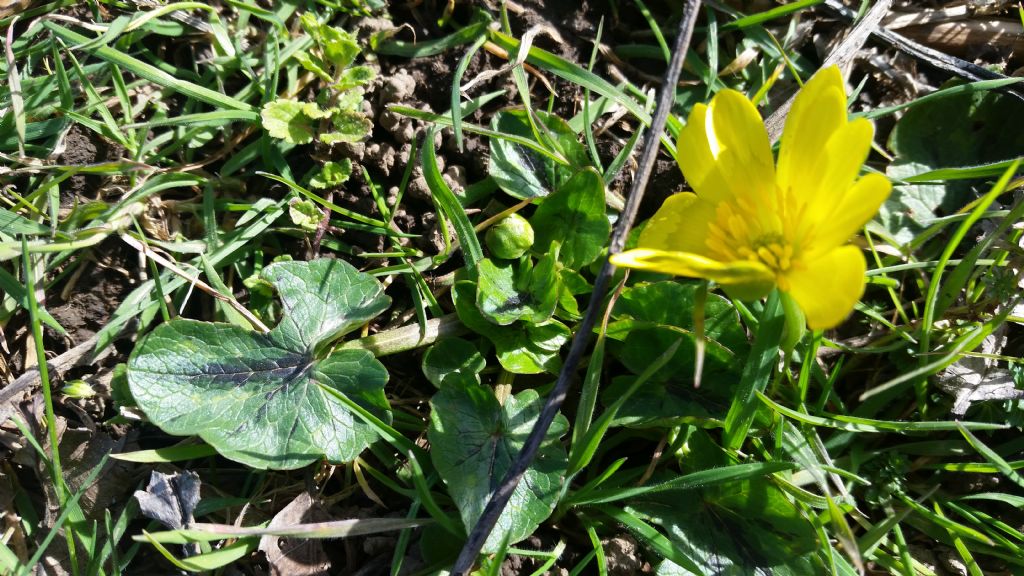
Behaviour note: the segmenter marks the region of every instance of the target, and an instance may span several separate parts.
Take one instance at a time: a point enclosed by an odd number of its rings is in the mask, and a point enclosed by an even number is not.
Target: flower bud
[[[88,384],[82,380],[73,380],[66,382],[62,389],[63,394],[69,397],[77,399],[83,399],[92,397],[96,395],[95,390]]]
[[[494,257],[502,259],[517,259],[527,252],[534,243],[534,232],[532,227],[526,219],[517,214],[513,213],[488,229],[485,238],[487,246]]]

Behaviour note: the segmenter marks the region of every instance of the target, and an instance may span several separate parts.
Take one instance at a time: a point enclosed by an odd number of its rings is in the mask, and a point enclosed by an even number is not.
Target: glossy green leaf
[[[520,321],[506,326],[499,326],[486,319],[481,313],[475,302],[476,288],[472,282],[462,281],[456,283],[452,293],[460,321],[473,331],[486,337],[494,344],[497,357],[501,366],[510,372],[518,374],[557,373],[561,365],[559,350],[572,337],[568,327],[554,319],[540,324],[532,324]]]
[[[683,342],[671,361],[651,379],[656,382],[670,381],[692,387],[695,357],[695,340],[693,314],[697,285],[666,281],[639,285],[624,291],[613,310],[612,317],[616,321],[608,330],[610,351],[633,373],[640,374],[669,346],[682,336]],[[704,331],[707,340],[704,355],[704,381],[726,383],[733,380],[749,350],[747,338],[736,311],[729,301],[717,295],[707,295],[704,307]],[[717,390],[705,389],[700,392],[714,394]]]
[[[492,120],[492,127],[496,132],[521,137],[538,143],[564,161],[558,163],[532,149],[512,141],[497,137],[490,137],[491,152],[489,172],[500,188],[513,197],[521,199],[546,196],[559,188],[578,170],[588,165],[589,161],[585,148],[578,142],[578,138],[565,121],[556,116],[537,111],[534,112],[545,130],[544,134],[536,134],[532,129],[527,112],[522,109],[509,109],[497,113]]]
[[[476,346],[472,342],[459,338],[452,337],[440,340],[425,351],[422,363],[422,370],[427,379],[438,388],[447,385],[453,385],[466,386],[480,383],[479,373],[485,368],[486,362]]]
[[[629,507],[648,517],[663,528],[672,542],[690,558],[698,562],[704,574],[739,574],[772,573],[775,566],[788,566],[787,574],[823,574],[816,562],[802,557],[816,550],[818,544],[813,525],[781,489],[764,476],[754,476],[740,481],[712,484],[703,488],[658,491],[632,501]],[[694,435],[689,444],[691,451],[688,458],[692,466],[707,469],[727,470],[730,463],[727,456],[703,433]]]
[[[578,172],[544,200],[535,212],[530,222],[535,231],[535,248],[542,253],[548,251],[554,242],[560,244],[559,261],[569,269],[579,269],[593,262],[603,251],[612,228],[606,216],[604,184],[601,175],[594,169],[588,168]]]
[[[444,386],[431,400],[432,411],[428,437],[432,446],[431,455],[435,466],[444,481],[466,527],[472,527],[480,516],[488,500],[522,448],[542,408],[543,400],[534,390],[527,390],[508,398],[502,406],[488,387],[472,386]],[[509,544],[525,539],[549,516],[555,505],[567,462],[565,450],[558,440],[568,429],[568,422],[563,415],[558,415],[549,429],[533,463],[527,470],[483,548],[484,553],[495,552],[506,537]]]
[[[558,301],[559,285],[559,276],[555,268],[555,254],[548,254],[539,260],[535,267],[528,259],[518,262],[483,260],[479,264],[476,304],[483,315],[491,321],[502,326],[508,325],[518,320],[523,320],[532,324],[541,323],[551,318]]]
[[[285,469],[301,467],[323,457],[335,462],[350,461],[378,437],[374,430],[348,408],[321,389],[328,386],[377,417],[390,420],[390,411],[383,389],[388,377],[386,369],[366,350],[338,350],[324,357],[323,349],[340,336],[354,330],[385,310],[390,302],[378,281],[339,260],[323,260],[308,262],[279,262],[266,267],[261,275],[277,288],[285,315],[279,324],[266,335],[230,325],[177,319],[158,327],[139,344],[128,362],[128,377],[131,393],[153,423],[174,435],[198,435],[223,455],[253,467]]]

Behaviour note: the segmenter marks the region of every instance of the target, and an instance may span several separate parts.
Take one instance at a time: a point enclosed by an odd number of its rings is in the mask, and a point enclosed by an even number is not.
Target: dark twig
[[[920,60],[933,67],[959,77],[972,81],[1000,79],[1007,77],[970,62],[931,48],[909,39],[902,35],[882,27],[877,27],[871,34],[888,44],[909,55]],[[856,17],[856,13],[842,4],[839,0],[825,0],[824,5],[830,11],[845,19],[852,21]],[[1024,100],[1024,94],[1009,87],[1005,87],[1001,90]]]
[[[590,339],[614,266],[605,261],[595,281],[593,291],[584,317],[575,333],[559,377],[522,449],[498,488],[492,495],[478,521],[472,529],[452,571],[454,576],[465,576],[472,568],[482,548],[515,489],[534,458],[539,447],[566,397],[569,386]],[[660,138],[675,98],[675,90],[700,6],[700,0],[686,0],[671,59],[659,92],[656,108],[630,194],[612,236],[609,247],[609,255],[621,251],[634,221],[660,146]]]
[[[848,35],[832,52],[825,60],[822,67],[826,67],[833,64],[838,65],[845,75],[856,54],[860,51],[870,35],[879,29],[878,24],[888,11],[892,4],[892,0],[879,0],[853,28]],[[776,109],[765,121],[766,128],[773,143],[781,137],[786,117],[795,99],[795,90],[783,104]]]

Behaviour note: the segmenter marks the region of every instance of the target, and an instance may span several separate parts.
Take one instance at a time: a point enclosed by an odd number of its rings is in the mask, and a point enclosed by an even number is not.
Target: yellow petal
[[[715,204],[697,197],[694,193],[685,192],[670,196],[649,221],[639,237],[639,247],[649,249],[707,254],[706,242],[708,225],[715,218]]]
[[[809,327],[813,329],[825,329],[834,327],[846,318],[863,293],[864,285],[865,259],[860,250],[852,246],[842,246],[826,253],[817,259],[795,266],[785,274],[784,287],[804,311]]]
[[[742,93],[727,89],[716,94],[709,106],[695,105],[688,122],[681,132],[677,148],[678,160],[685,177],[699,196],[710,201],[719,201],[726,198],[743,197],[762,202],[774,198],[775,169],[769,141],[761,117],[756,108]]]
[[[874,127],[868,119],[860,118],[841,126],[832,136],[826,145],[824,156],[826,160],[820,186],[825,194],[833,195],[833,199],[849,188],[858,175],[869,153],[874,133]],[[828,205],[835,205],[834,200]]]
[[[835,132],[847,123],[846,98],[842,77],[838,67],[832,66],[818,71],[799,92],[787,117],[780,145],[778,164],[778,184],[783,191],[803,198],[814,197],[819,189],[819,178],[812,172],[814,167],[824,165],[827,144]]]
[[[698,103],[693,108],[686,124],[680,132],[677,144],[677,161],[689,185],[703,198],[715,201],[729,198],[731,195],[710,147],[707,134],[708,116],[708,107],[702,103]]]
[[[891,191],[891,182],[881,174],[871,173],[865,175],[843,194],[838,202],[834,203],[829,214],[820,222],[811,244],[807,247],[810,253],[820,253],[828,251],[843,244],[859,231],[877,212],[882,203],[887,199]]]
[[[716,158],[720,170],[733,197],[747,199],[753,206],[774,211],[775,168],[769,140],[761,117],[756,108],[745,95],[733,90],[723,90],[713,98],[709,108],[712,126],[709,135],[713,151],[717,145],[718,151]]]
[[[668,274],[713,280],[727,288],[731,295],[743,299],[755,299],[766,295],[774,285],[774,276],[770,269],[759,263],[750,261],[721,262],[696,254],[669,251],[645,249],[636,249],[611,255],[610,262],[617,266],[664,273]]]
[[[850,189],[858,175],[869,152],[874,131],[873,125],[867,119],[858,119],[850,123],[846,123],[834,132],[816,163],[807,165],[800,177],[807,181],[796,189],[790,189],[790,203],[802,206],[801,226],[812,227],[816,225],[832,225],[829,220],[846,192]],[[796,237],[803,237],[802,229]]]

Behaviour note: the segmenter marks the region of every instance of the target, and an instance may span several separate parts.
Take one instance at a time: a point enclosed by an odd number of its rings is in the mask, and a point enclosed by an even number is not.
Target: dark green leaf
[[[969,92],[921,104],[909,109],[893,130],[888,144],[897,157],[886,172],[893,179],[909,178],[929,171],[994,163],[1024,156],[1024,130],[1006,130],[1007,119],[1024,117],[1024,103],[1013,97],[991,92]],[[973,190],[979,183],[978,179],[896,185],[891,196],[881,208],[879,218],[882,228],[901,242],[908,242],[937,216],[952,214],[974,198]],[[943,177],[941,172],[934,175],[936,179]]]
[[[491,495],[521,450],[540,412],[543,401],[534,390],[527,390],[508,398],[502,407],[489,388],[472,385],[464,387],[443,387],[432,399],[431,423],[428,434],[432,447],[431,454],[435,466],[445,482],[467,529],[474,525]],[[566,452],[557,439],[568,430],[568,423],[564,416],[558,415],[549,430],[533,462],[513,494],[509,505],[502,514],[483,548],[484,553],[494,552],[507,537],[508,543],[515,543],[527,537],[549,516],[555,505],[567,462]]]
[[[683,342],[672,361],[654,376],[653,381],[670,381],[692,386],[695,352],[695,337],[693,333],[693,310],[697,286],[670,281],[642,284],[624,291],[611,314],[615,320],[625,323],[609,327],[609,337],[619,341],[609,342],[609,350],[635,374],[640,374],[673,343],[682,336]],[[728,380],[737,373],[749,349],[745,332],[731,303],[720,296],[708,295],[705,304],[705,334],[706,340],[704,377],[706,381]]]
[[[225,456],[257,468],[297,468],[323,457],[335,462],[350,461],[378,437],[372,428],[320,387],[330,387],[381,419],[391,418],[383,388],[389,375],[369,351],[339,350],[322,359],[319,352],[334,339],[361,326],[385,310],[389,302],[379,282],[340,260],[322,260],[308,262],[282,262],[266,267],[261,275],[277,287],[285,314],[279,325],[265,335],[234,326],[178,319],[160,326],[141,342],[129,359],[128,376],[132,394],[151,421],[173,435],[198,435]]]
[[[480,383],[479,373],[485,368],[486,362],[475,345],[469,341],[459,338],[445,338],[437,342],[424,353],[422,364],[422,371],[429,381],[439,388],[448,385],[454,385],[462,387]]]
[[[483,260],[479,264],[476,303],[482,314],[496,324],[504,326],[519,320],[534,324],[542,323],[551,317],[557,304],[559,288],[559,277],[555,269],[555,254],[549,254],[539,260],[536,266],[531,266],[529,259],[519,262]]]
[[[511,196],[521,199],[546,196],[558,188],[580,169],[590,164],[584,147],[578,141],[577,136],[563,119],[541,112],[534,112],[546,129],[545,135],[534,134],[527,113],[524,109],[511,109],[498,112],[492,121],[492,128],[497,132],[513,135],[540,142],[543,147],[552,151],[565,160],[565,164],[559,164],[533,150],[519,144],[497,137],[490,137],[491,152],[489,172],[499,186]]]
[[[815,563],[799,557],[814,551],[817,546],[817,538],[812,524],[781,490],[766,477],[756,476],[745,480],[713,484],[705,488],[657,491],[631,502],[631,508],[642,513],[664,528],[672,541],[690,558],[702,564],[701,569],[707,574],[770,574],[772,567],[788,564],[794,574],[823,574]],[[689,444],[693,449],[690,455],[691,465],[707,469],[714,467],[724,470],[729,458],[702,433],[694,434]]]
[[[556,242],[560,245],[559,261],[569,269],[579,269],[593,262],[602,252],[610,234],[611,227],[606,216],[604,183],[601,176],[591,167],[578,172],[543,201],[529,221],[535,230],[535,248],[542,253],[549,250],[552,244]]]
[[[486,337],[494,344],[499,363],[510,372],[520,374],[534,374],[543,372],[556,373],[561,366],[559,351],[571,336],[570,330],[564,325],[553,319],[541,324],[531,324],[523,322],[517,322],[507,326],[498,326],[486,319],[480,312],[475,303],[476,286],[470,281],[462,281],[456,283],[452,293],[460,321],[470,329]]]

